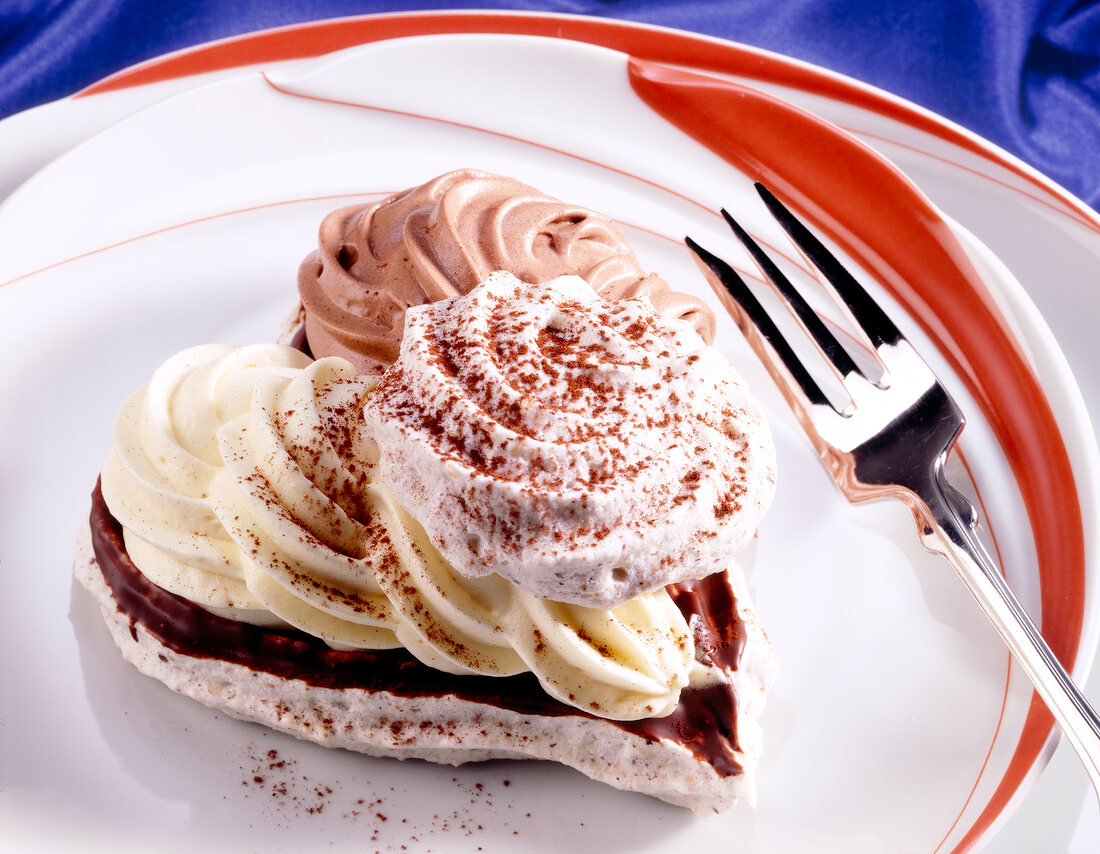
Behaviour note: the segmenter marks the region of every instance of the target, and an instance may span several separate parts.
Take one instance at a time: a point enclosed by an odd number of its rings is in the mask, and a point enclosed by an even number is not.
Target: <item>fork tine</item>
[[[738,324],[746,334],[753,328],[766,341],[784,366],[790,379],[795,383],[811,406],[824,405],[832,408],[832,404],[796,355],[771,318],[742,278],[732,266],[697,243],[690,237],[685,237],[685,242],[698,259],[713,275],[726,291],[726,295],[718,294],[726,306],[731,309]]]
[[[757,243],[726,210],[722,209],[722,216],[763,273],[794,313],[823,354],[831,361],[841,377],[845,378],[854,373],[863,376],[862,372],[847,352],[789,280]]]
[[[899,330],[866,291],[825,246],[761,183],[756,183],[755,188],[773,216],[797,247],[821,273],[848,312],[851,319],[863,332],[876,350],[884,344],[895,344],[903,338]]]

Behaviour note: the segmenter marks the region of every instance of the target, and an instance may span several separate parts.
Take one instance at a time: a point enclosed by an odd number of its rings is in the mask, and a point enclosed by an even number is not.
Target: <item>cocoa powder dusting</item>
[[[698,353],[674,354],[669,331],[656,316],[627,303],[587,303],[552,288],[529,288],[520,297],[478,288],[460,308],[438,303],[421,309],[408,336],[409,352],[375,388],[367,404],[370,423],[396,425],[402,435],[428,438],[432,454],[463,476],[445,480],[454,493],[447,501],[461,508],[461,528],[488,533],[472,540],[469,561],[491,570],[500,555],[511,561],[533,546],[561,554],[583,542],[599,543],[617,529],[643,530],[674,508],[696,503],[699,480],[716,476],[710,424],[734,417],[729,404],[713,412],[708,381],[692,375],[701,358]],[[623,496],[630,508],[613,517],[588,516],[590,509],[577,500],[586,494]],[[720,521],[740,512],[744,505],[735,489],[725,488],[713,507]],[[699,461],[677,462],[671,477],[655,477],[671,451],[693,446]],[[415,380],[416,354],[421,352],[438,377]],[[658,436],[653,453],[623,452],[639,447],[639,431]],[[440,537],[446,554],[452,542],[422,518],[430,535]],[[422,484],[416,494],[428,496]]]
[[[477,837],[484,836],[486,844],[493,838],[520,836],[532,813],[512,815],[513,803],[509,797],[498,803],[502,790],[512,787],[511,779],[496,780],[491,771],[450,777],[450,792],[440,792],[434,800],[436,811],[425,810],[422,797],[402,787],[373,783],[368,773],[381,767],[363,759],[365,773],[344,781],[315,772],[307,773],[297,760],[283,756],[278,748],[268,748],[252,742],[245,746],[238,792],[262,815],[267,824],[282,829],[299,828],[303,822],[313,822],[314,842],[318,845],[346,840],[348,831],[369,845],[359,850],[371,851],[450,852],[460,839],[476,844]]]

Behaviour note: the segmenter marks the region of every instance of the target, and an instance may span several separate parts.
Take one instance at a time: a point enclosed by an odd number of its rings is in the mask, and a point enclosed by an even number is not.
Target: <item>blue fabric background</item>
[[[171,0],[0,0],[0,117],[64,96],[117,70],[162,53],[238,33],[309,20],[362,13],[455,8],[507,9],[585,14],[658,24],[723,37],[797,57],[882,87],[951,119],[1013,152],[1094,206],[1100,208],[1100,3],[1071,0],[911,0],[900,3],[863,0],[547,0],[455,3],[351,0]]]

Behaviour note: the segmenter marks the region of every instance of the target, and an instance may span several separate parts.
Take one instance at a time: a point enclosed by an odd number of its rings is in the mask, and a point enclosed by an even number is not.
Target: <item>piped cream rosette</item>
[[[149,385],[129,397],[115,417],[113,446],[101,471],[102,490],[112,514],[122,524],[126,549],[132,560],[153,583],[221,615],[262,625],[284,625],[249,592],[243,578],[240,550],[214,512],[210,499],[211,484],[223,468],[216,432],[222,424],[249,410],[254,386],[261,376],[288,379],[312,361],[298,350],[266,345],[242,347],[207,345],[181,351],[158,368]]]
[[[379,477],[423,527],[448,562],[466,578],[497,574],[536,596],[602,609],[614,608],[647,592],[723,570],[754,534],[774,491],[776,452],[762,410],[725,356],[705,343],[687,322],[661,316],[643,299],[604,300],[579,276],[563,276],[544,283],[524,282],[507,271],[494,272],[468,294],[408,310],[400,356],[379,381],[363,413],[379,449]]]
[[[456,674],[509,675],[531,670],[551,697],[612,720],[660,716],[673,710],[695,667],[691,630],[665,590],[641,595],[609,611],[537,598],[496,575],[466,579],[452,569],[384,485],[374,479],[377,449],[363,427],[361,411],[375,378],[355,375],[352,365],[341,358],[310,359],[292,348],[275,345],[231,347],[211,345],[189,349],[168,360],[122,408],[116,420],[114,447],[103,469],[102,486],[107,505],[123,528],[132,561],[156,584],[213,612],[255,624],[295,626],[337,648],[404,648],[429,666]]]

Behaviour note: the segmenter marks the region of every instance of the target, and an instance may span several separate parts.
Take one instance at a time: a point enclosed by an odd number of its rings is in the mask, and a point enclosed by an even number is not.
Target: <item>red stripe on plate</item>
[[[833,239],[849,255],[877,277],[923,327],[967,385],[988,420],[1009,461],[1031,521],[1039,565],[1044,634],[1053,651],[1069,670],[1076,658],[1084,619],[1085,547],[1081,511],[1070,460],[1050,404],[1019,345],[951,229],[919,189],[891,163],[862,142],[815,115],[748,86],[633,59],[628,72],[636,94],[656,112],[746,174],[766,184]],[[1044,704],[1033,699],[1021,738],[1006,775],[979,820],[955,850],[964,852],[1003,810],[1038,757],[1055,724]]]
[[[1003,695],[996,726],[988,750],[969,793],[958,814],[935,849],[931,854],[938,854],[956,830],[973,799],[984,776],[1001,732],[1008,703],[1011,681],[1013,662],[1011,654],[1007,654],[1006,660]],[[975,492],[980,518],[986,521],[992,544],[994,559],[1003,577],[1004,563],[1000,547],[986,511],[986,505],[965,454],[960,446],[957,452],[960,461]]]

